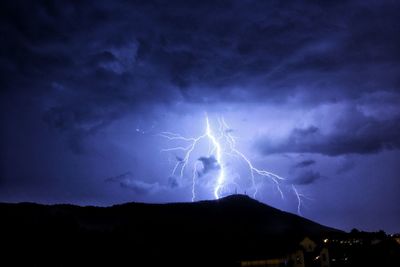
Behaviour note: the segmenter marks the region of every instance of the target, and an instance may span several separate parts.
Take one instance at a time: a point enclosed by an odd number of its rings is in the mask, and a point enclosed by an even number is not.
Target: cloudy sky
[[[277,208],[296,213],[298,206],[297,192],[301,200],[300,214],[320,223],[346,230],[354,228],[371,231],[400,232],[400,19],[400,4],[395,1],[217,1],[109,1],[12,1],[0,3],[0,156],[0,202],[72,203],[83,205],[110,205],[129,201],[160,202],[191,201],[194,188],[195,200],[212,199],[222,170],[225,176],[217,194],[245,193]],[[199,141],[185,162],[185,150],[193,141],[175,137],[199,137],[207,133],[206,116],[212,134],[221,145],[220,158],[208,135]],[[279,175],[283,180],[255,174],[253,183],[248,163],[235,150],[246,157],[255,168]],[[234,138],[234,150],[229,138]]]

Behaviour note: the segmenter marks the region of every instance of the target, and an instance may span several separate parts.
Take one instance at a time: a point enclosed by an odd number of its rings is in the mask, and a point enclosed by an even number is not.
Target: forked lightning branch
[[[228,177],[227,164],[227,158],[233,157],[243,162],[248,171],[248,180],[249,178],[254,199],[259,192],[259,186],[268,180],[274,184],[274,186],[279,193],[282,199],[284,199],[284,195],[281,188],[282,184],[286,179],[269,171],[256,167],[248,157],[237,148],[237,143],[236,139],[232,134],[231,129],[222,117],[217,119],[218,125],[217,130],[213,130],[207,115],[205,117],[205,130],[201,135],[193,137],[186,137],[176,133],[168,132],[162,132],[159,135],[171,141],[175,146],[160,150],[166,152],[176,152],[180,151],[184,155],[175,164],[172,171],[172,175],[183,179],[188,167],[193,168],[191,172],[191,181],[192,201],[196,200],[196,188],[199,176],[199,167],[202,163],[197,159],[193,157],[194,151],[201,145],[208,141],[208,153],[207,157],[215,161],[214,167],[217,171],[213,178],[213,194],[215,199],[219,199],[225,186],[232,184],[239,185],[230,177]],[[294,185],[291,185],[290,189],[296,196],[298,202],[297,209],[299,214],[301,213],[302,199],[304,195],[300,194]]]

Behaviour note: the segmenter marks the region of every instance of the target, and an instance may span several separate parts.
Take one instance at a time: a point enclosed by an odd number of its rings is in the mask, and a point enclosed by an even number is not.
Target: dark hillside
[[[234,265],[238,260],[268,257],[283,254],[306,235],[318,238],[332,234],[340,234],[340,231],[326,227],[298,216],[276,209],[243,195],[233,195],[218,200],[183,203],[157,204],[130,203],[108,207],[82,207],[70,205],[41,205],[28,203],[0,204],[2,240],[10,243],[9,250],[5,255],[12,256],[18,265],[32,263],[37,266],[109,265],[123,265],[134,262],[146,262],[150,265],[164,263],[174,263],[178,265],[185,265],[189,259],[191,265],[202,265],[212,262],[222,265]]]

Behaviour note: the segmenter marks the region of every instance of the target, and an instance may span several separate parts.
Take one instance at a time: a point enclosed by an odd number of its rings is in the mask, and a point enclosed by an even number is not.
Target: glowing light
[[[251,181],[253,193],[255,199],[259,189],[259,184],[256,179],[256,176],[260,178],[266,178],[274,184],[282,199],[284,199],[284,195],[282,190],[280,182],[285,180],[285,178],[263,169],[257,168],[247,156],[236,147],[236,140],[232,133],[231,129],[222,117],[217,120],[219,126],[217,131],[213,131],[209,118],[206,113],[205,120],[205,131],[200,135],[196,137],[185,137],[179,134],[168,132],[162,132],[159,135],[171,141],[176,141],[186,144],[170,148],[162,149],[163,152],[182,151],[184,154],[182,158],[177,157],[177,161],[172,171],[172,176],[179,172],[179,177],[183,179],[185,171],[195,149],[204,140],[208,141],[208,157],[214,156],[218,170],[213,187],[213,194],[215,199],[220,199],[222,189],[229,184],[238,185],[231,176],[228,181],[225,162],[227,157],[233,157],[242,161],[247,167]],[[194,162],[191,184],[192,186],[192,201],[196,200],[196,187],[199,176],[199,165],[200,161],[197,158]],[[292,190],[298,199],[297,212],[301,215],[302,198],[306,197],[298,192],[294,185],[292,185]],[[240,175],[235,176],[240,178]]]
[[[171,174],[174,175],[180,166],[179,174],[180,173],[179,177],[183,179],[183,175],[186,168],[191,155],[197,144],[203,139],[208,138],[213,149],[209,149],[209,155],[215,152],[216,156],[215,156],[217,163],[219,166],[219,172],[214,190],[214,195],[217,200],[219,197],[219,192],[225,181],[225,174],[224,167],[222,163],[222,150],[221,145],[216,137],[213,133],[210,125],[208,116],[206,114],[206,131],[201,135],[195,138],[192,137],[188,138],[175,133],[167,132],[163,132],[159,135],[172,141],[175,140],[189,142],[189,146],[179,146],[171,148],[165,149],[160,150],[164,152],[177,151],[184,151],[185,153],[184,157],[176,163]],[[195,198],[195,190],[196,178],[197,174],[198,162],[196,161],[194,166],[194,170],[192,178],[192,202]]]
[[[225,174],[224,167],[222,161],[222,155],[221,146],[214,135],[213,134],[210,127],[208,116],[206,116],[206,123],[207,125],[206,130],[206,134],[207,136],[211,141],[215,149],[216,156],[216,160],[220,167],[220,169],[216,184],[214,191],[214,195],[216,199],[219,199],[219,192],[225,180]]]
[[[301,213],[301,208],[303,204],[302,198],[309,199],[307,200],[312,200],[312,199],[303,194],[299,193],[295,186],[292,183],[292,189],[295,194],[298,201],[297,211],[299,215],[303,215]]]
[[[179,165],[181,165],[180,174],[180,178],[184,177],[183,176],[184,171],[186,167],[192,152],[195,148],[198,142],[202,139],[206,137],[206,133],[196,138],[187,138],[177,134],[169,132],[163,132],[159,135],[170,140],[179,140],[191,142],[191,144],[186,147],[179,146],[177,147],[166,149],[162,149],[163,152],[174,151],[180,150],[186,152],[184,157],[182,160],[178,160],[178,161],[173,169],[172,174],[173,175],[175,175],[176,170],[178,169]]]
[[[229,127],[223,118],[220,120],[222,127],[222,132],[226,137],[231,151],[237,155],[245,161],[248,166],[252,180],[253,187],[254,191],[253,196],[255,198],[258,191],[258,189],[255,182],[255,173],[263,177],[267,177],[269,178],[275,183],[280,194],[283,200],[284,196],[279,184],[278,180],[285,180],[285,179],[277,175],[272,173],[265,170],[257,169],[259,168],[254,167],[250,160],[241,152],[234,146],[236,146],[236,142],[234,138],[231,134],[229,130],[230,129]]]

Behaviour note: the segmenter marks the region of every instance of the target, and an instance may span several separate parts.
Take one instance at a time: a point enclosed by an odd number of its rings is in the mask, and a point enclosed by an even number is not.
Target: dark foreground
[[[331,252],[330,266],[356,266],[361,263],[375,263],[379,266],[400,266],[398,244],[386,236],[380,239],[378,234],[354,233],[352,235],[318,224],[295,215],[280,211],[242,195],[235,195],[214,201],[204,201],[195,203],[153,204],[132,203],[105,208],[97,207],[82,207],[70,205],[53,205],[49,206],[26,203],[16,204],[0,204],[0,236],[2,244],[0,266],[239,266],[244,263],[255,264],[254,260],[282,259],[277,266],[294,266],[295,258],[290,260],[289,253],[295,253],[299,248],[299,242],[307,237],[315,241],[318,251],[324,246],[329,248]],[[306,266],[320,266],[319,256],[309,258],[312,253],[305,253]],[[264,265],[272,262],[264,261]],[[377,242],[372,246],[371,241]],[[346,261],[343,255],[347,255]]]

